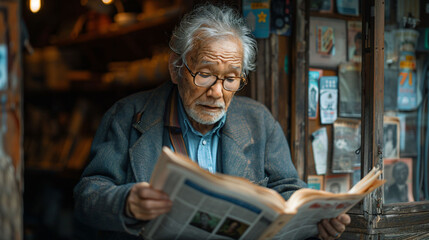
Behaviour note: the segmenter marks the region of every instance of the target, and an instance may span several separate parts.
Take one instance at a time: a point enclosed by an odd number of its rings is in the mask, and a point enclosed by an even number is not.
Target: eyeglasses
[[[203,87],[210,87],[214,85],[218,80],[222,80],[223,84],[223,88],[228,91],[235,92],[240,90],[247,84],[247,80],[245,76],[235,77],[226,77],[222,79],[215,75],[213,75],[209,73],[203,72],[199,72],[193,73],[189,68],[186,63],[184,65],[189,72],[193,78],[193,81],[196,86]]]

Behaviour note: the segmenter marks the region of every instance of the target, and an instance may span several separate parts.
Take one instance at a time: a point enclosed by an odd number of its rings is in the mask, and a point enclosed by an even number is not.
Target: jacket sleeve
[[[75,209],[75,216],[84,223],[97,229],[103,230],[127,232],[131,234],[138,235],[143,223],[136,220],[134,222],[125,216],[124,208],[127,196],[134,183],[126,183],[129,158],[128,153],[128,139],[127,134],[129,128],[126,124],[122,124],[114,118],[117,107],[112,107],[105,115],[96,134],[91,147],[90,162],[84,171],[80,180],[74,189]],[[131,221],[134,225],[129,224]]]
[[[275,121],[267,140],[265,148],[265,170],[269,180],[267,187],[277,191],[287,200],[295,191],[301,188],[306,187],[306,183],[300,179],[294,166],[291,160],[290,149],[281,127],[277,121]]]

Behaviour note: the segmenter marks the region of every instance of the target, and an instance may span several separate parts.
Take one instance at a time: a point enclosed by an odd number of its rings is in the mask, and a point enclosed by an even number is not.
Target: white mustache
[[[225,103],[221,102],[213,102],[199,101],[200,100],[196,101],[196,104],[199,105],[207,105],[213,107],[225,108]]]

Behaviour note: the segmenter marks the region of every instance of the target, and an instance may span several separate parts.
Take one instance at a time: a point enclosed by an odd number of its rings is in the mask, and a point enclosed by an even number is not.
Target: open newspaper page
[[[385,183],[385,180],[380,180],[377,178],[381,175],[381,171],[377,168],[374,168],[363,178],[347,193],[335,194],[323,191],[319,191],[314,189],[301,189],[295,192],[287,202],[287,211],[291,212],[295,210],[296,214],[292,217],[282,230],[276,235],[275,239],[307,239],[307,238],[318,235],[317,223],[324,219],[334,218],[348,211],[368,194]]]
[[[234,177],[213,175],[202,170],[191,171],[193,163],[185,162],[180,164],[191,164],[186,167],[173,163],[170,158],[178,158],[166,147],[158,162],[152,175],[151,184],[155,189],[160,189],[169,195],[173,203],[172,210],[167,214],[163,215],[152,221],[145,228],[144,236],[148,239],[253,239],[270,238],[279,230],[275,227],[281,218],[281,223],[286,220],[284,215],[280,218],[278,217],[284,208],[284,201],[278,193],[273,194],[271,190],[247,183],[243,180]],[[266,202],[260,198],[274,199],[278,198],[278,201]]]

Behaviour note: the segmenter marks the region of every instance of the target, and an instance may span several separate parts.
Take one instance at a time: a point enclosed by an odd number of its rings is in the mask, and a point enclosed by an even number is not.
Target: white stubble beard
[[[189,117],[193,119],[195,121],[201,124],[206,125],[210,125],[214,124],[220,120],[225,114],[226,113],[225,108],[225,104],[223,103],[214,103],[216,104],[201,102],[203,101],[199,101],[195,102],[195,105],[216,105],[217,107],[221,107],[221,111],[217,112],[204,112],[204,114],[208,114],[208,115],[212,116],[212,118],[206,120],[201,117],[199,112],[194,108],[186,106],[184,106],[184,108]]]

